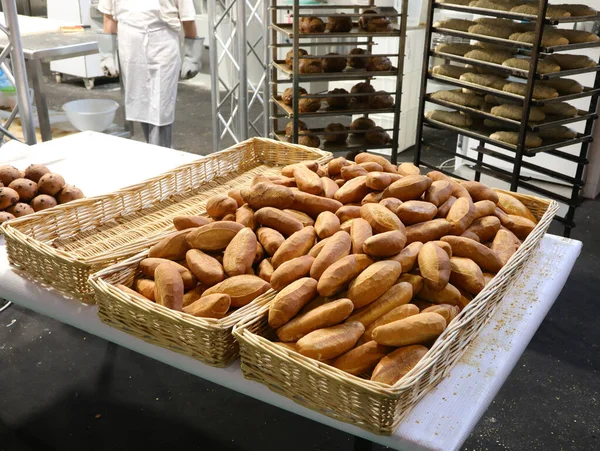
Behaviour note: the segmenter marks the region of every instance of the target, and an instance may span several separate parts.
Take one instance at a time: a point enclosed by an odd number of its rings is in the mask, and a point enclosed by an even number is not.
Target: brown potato
[[[15,219],[15,216],[9,213],[5,212],[0,212],[0,224],[1,224],[12,219]]]
[[[51,172],[45,165],[37,164],[32,164],[25,169],[25,173],[24,177],[36,183],[38,183],[41,177]]]
[[[0,168],[0,182],[2,185],[7,187],[15,180],[22,178],[21,171],[14,167],[10,165],[2,165]]]
[[[19,202],[6,209],[6,212],[11,214],[15,216],[16,217],[20,217],[32,214],[35,212],[31,206],[27,204],[28,203]]]
[[[55,196],[66,186],[64,178],[58,174],[52,173],[48,173],[41,177],[38,183],[38,189],[40,194],[45,194]]]
[[[38,194],[38,188],[37,183],[25,178],[19,178],[10,183],[7,187],[14,189],[19,195],[20,201],[28,203]]]
[[[51,208],[57,205],[57,202],[55,198],[51,196],[42,194],[37,196],[31,200],[30,206],[32,207],[34,211],[41,211],[46,209]]]
[[[76,200],[84,198],[84,194],[81,189],[73,185],[66,184],[56,197],[59,204],[64,204]]]
[[[2,187],[0,190],[0,210],[3,210],[19,202],[19,195],[15,190],[8,187]]]

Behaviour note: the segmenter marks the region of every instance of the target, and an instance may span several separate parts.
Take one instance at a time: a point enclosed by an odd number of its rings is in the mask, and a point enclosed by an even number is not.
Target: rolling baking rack
[[[354,154],[372,149],[391,149],[391,159],[395,164],[397,160],[403,72],[408,0],[403,0],[400,14],[394,8],[384,8],[376,13],[365,15],[371,17],[388,17],[395,25],[394,30],[383,32],[367,32],[359,28],[357,22],[362,10],[377,8],[374,0],[369,0],[367,5],[301,5],[299,0],[293,0],[292,5],[284,0],[273,0],[270,7],[271,51],[271,136],[276,139],[298,143],[299,122],[304,118],[323,118],[321,127],[311,127],[308,135],[318,136],[323,134],[328,117],[362,115],[367,118],[370,114],[393,113],[393,128],[383,128],[392,135],[389,144],[369,144],[361,137],[350,135],[344,143],[327,142],[321,140],[321,149],[333,152],[347,151]],[[324,101],[328,97],[360,98],[361,94],[333,94],[321,93],[309,94],[302,97],[321,99],[322,105],[318,111],[310,113],[299,112],[299,98],[298,94],[301,83],[357,80],[371,84],[372,80],[380,77],[395,77],[395,91],[384,91],[394,97],[394,106],[383,109],[370,109],[357,103],[350,102],[347,109],[334,109],[327,107]],[[317,57],[309,55],[293,58],[293,66],[288,66],[282,56],[292,48],[297,57],[299,48],[316,48],[324,46],[341,47],[348,50],[334,56],[348,57],[351,49],[355,47],[366,48],[372,56],[386,56],[397,57],[398,61],[396,66],[387,71],[371,71],[347,67],[341,72],[331,72],[300,74],[299,69],[300,59],[309,59]],[[351,32],[300,33],[299,20],[303,17],[352,17],[353,26]],[[377,44],[374,39],[382,37],[398,38],[398,53],[377,53],[373,51]],[[280,97],[279,90],[290,83],[294,92],[292,105],[286,105]],[[278,23],[278,11],[291,10],[293,15],[291,23]],[[292,136],[286,136],[285,127],[288,121],[293,122]],[[316,58],[328,58],[328,55],[320,55]]]
[[[588,161],[587,157],[594,121],[598,116],[596,112],[600,85],[600,61],[595,66],[537,75],[538,61],[553,53],[600,46],[600,41],[542,47],[542,31],[549,25],[593,21],[600,21],[600,14],[562,18],[546,18],[548,0],[540,1],[538,15],[531,15],[446,3],[429,0],[428,6],[423,70],[416,145],[415,164],[441,171],[456,177],[460,176],[427,162],[424,156],[430,148],[470,162],[475,172],[474,179],[479,181],[482,174],[510,183],[511,192],[522,188],[545,196],[568,206],[567,215],[554,217],[564,225],[564,235],[568,237],[575,224],[574,217],[576,208],[581,204],[580,191],[584,185],[583,174]],[[509,19],[535,24],[533,43],[526,43],[433,26],[435,10],[448,10],[473,14],[486,17]],[[432,50],[433,35],[448,36],[464,40],[473,40],[507,47],[521,55],[530,57],[530,70],[528,71]],[[428,81],[443,83],[455,88],[464,88],[505,99],[509,102],[523,105],[523,115],[520,121],[503,118],[484,111],[433,98],[427,93]],[[518,95],[430,72],[428,68],[429,57],[436,57],[452,63],[467,64],[477,68],[493,69],[519,79],[527,79],[524,96]],[[532,98],[534,83],[538,80],[547,80],[595,72],[593,87],[584,87],[582,92],[541,100]],[[444,129],[479,141],[479,145],[471,150],[478,152],[475,158],[439,145],[426,138],[423,133],[425,127]],[[529,114],[532,107],[573,100],[587,97],[591,98],[588,110],[578,110],[574,117],[564,117],[547,114],[545,121],[536,123],[529,121]],[[585,131],[570,139],[554,141],[544,140],[540,147],[525,147],[525,141],[528,133],[585,120]],[[424,117],[426,102],[466,113],[481,124],[462,128]],[[545,153],[577,164],[575,175],[570,176],[535,163],[535,155]],[[516,145],[493,139],[489,136],[494,130],[481,125],[482,120],[488,119],[503,124],[498,129],[519,131]],[[569,188],[570,196],[562,195],[532,182],[530,177],[521,173],[522,169],[533,171]],[[487,155],[512,165],[512,171],[498,167],[483,159]],[[559,149],[576,144],[580,145],[578,153],[570,153]],[[492,145],[508,151],[508,155],[485,146]]]

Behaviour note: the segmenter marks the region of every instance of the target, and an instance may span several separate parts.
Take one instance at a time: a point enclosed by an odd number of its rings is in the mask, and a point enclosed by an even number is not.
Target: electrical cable
[[[0,313],[7,309],[11,304],[12,306],[12,302],[11,301],[7,301],[7,303],[3,306],[0,308]]]

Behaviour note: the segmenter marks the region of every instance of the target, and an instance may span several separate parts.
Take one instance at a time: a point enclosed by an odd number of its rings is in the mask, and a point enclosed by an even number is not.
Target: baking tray
[[[383,149],[392,148],[392,141],[385,145],[373,145],[366,143],[364,139],[353,135],[349,133],[347,141],[343,143],[336,143],[326,142],[321,139],[320,149],[329,152],[340,152],[347,151],[349,152],[361,150]],[[285,134],[285,131],[278,131],[273,134],[279,140],[285,142],[289,142]],[[324,132],[322,127],[317,129],[312,129],[310,135],[322,136]],[[391,136],[393,129],[384,129]]]
[[[319,39],[342,38],[376,37],[397,37],[401,36],[400,30],[396,29],[384,32],[370,32],[362,31],[355,22],[351,32],[328,32],[328,31],[320,33],[298,33],[298,39]],[[293,28],[293,24],[287,24],[280,23],[271,25],[271,28],[282,34],[289,39],[294,38]]]
[[[298,74],[297,78],[301,82],[324,81],[330,81],[353,80],[377,77],[385,77],[398,75],[398,71],[395,67],[388,71],[368,71],[364,69],[355,69],[347,66],[342,72],[335,72],[307,74]],[[293,78],[293,69],[282,60],[272,62],[273,66],[288,76],[290,80]],[[315,57],[320,58],[321,56]]]
[[[310,113],[299,113],[299,117],[303,118],[312,117],[341,116],[347,116],[367,114],[394,113],[394,107],[383,109],[366,109],[363,104],[356,105],[356,107],[344,109],[329,109],[323,100],[321,109],[316,112]],[[291,118],[294,116],[292,107],[284,104],[280,97],[272,98],[271,101],[284,111],[286,115],[278,117],[286,117]]]

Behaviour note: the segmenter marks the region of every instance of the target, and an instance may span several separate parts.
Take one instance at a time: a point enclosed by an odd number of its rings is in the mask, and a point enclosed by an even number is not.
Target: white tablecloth
[[[33,310],[213,382],[330,426],[396,449],[409,450],[457,450],[466,439],[505,381],[563,287],[581,250],[581,242],[548,235],[543,240],[538,251],[524,270],[519,280],[505,298],[499,310],[446,379],[424,397],[401,424],[393,436],[387,437],[371,434],[357,427],[337,421],[302,407],[290,400],[272,392],[264,386],[244,379],[237,362],[225,369],[216,369],[171,351],[157,347],[102,324],[96,316],[96,307],[86,305],[31,282],[17,274],[8,265],[4,243],[0,244],[0,296]],[[68,143],[69,138],[44,143],[38,146],[58,145],[70,152],[70,145],[91,138],[98,139],[98,143],[89,142],[78,154],[70,154],[63,162],[61,173],[70,182],[77,176],[79,186],[88,193],[98,194],[98,171],[83,171],[79,165],[83,162],[93,168],[105,168],[107,164],[100,161],[97,153],[88,154],[88,149],[99,146],[101,139],[96,135],[85,137],[81,135]],[[104,154],[112,156],[130,153],[139,157],[139,150],[149,157],[137,162],[143,164],[148,177],[151,170],[165,170],[190,156],[117,138],[108,137],[116,143]],[[116,167],[109,190],[121,185],[137,182],[142,171],[128,171]]]

